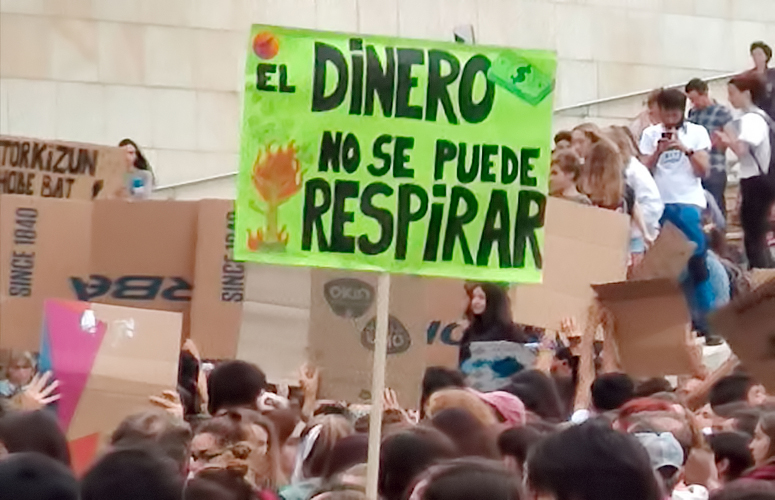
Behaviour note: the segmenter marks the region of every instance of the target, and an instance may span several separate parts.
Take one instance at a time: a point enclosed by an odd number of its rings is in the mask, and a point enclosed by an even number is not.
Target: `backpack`
[[[751,156],[759,169],[760,174],[766,178],[771,187],[775,187],[775,122],[767,113],[758,108],[752,112],[762,117],[768,125],[769,130],[770,160],[766,173],[751,147],[749,146]]]

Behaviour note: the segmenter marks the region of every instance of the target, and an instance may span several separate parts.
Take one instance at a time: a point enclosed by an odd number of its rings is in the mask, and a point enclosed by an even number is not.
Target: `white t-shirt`
[[[664,207],[659,190],[655,181],[648,168],[633,156],[625,170],[625,179],[627,184],[634,190],[637,204],[640,206],[646,225],[650,230],[654,231],[659,228],[659,221],[663,213]]]
[[[746,143],[750,146],[749,152],[739,158],[740,166],[740,178],[748,178],[757,176],[768,172],[771,152],[771,146],[769,142],[769,125],[763,117],[755,112],[749,112],[744,114],[733,123],[738,132],[738,139]],[[756,156],[763,171],[760,171],[755,160],[752,153]]]
[[[674,203],[689,204],[705,208],[706,202],[700,177],[695,174],[689,158],[683,152],[676,150],[671,150],[663,152],[658,160],[655,170],[654,178],[664,204]],[[706,129],[702,126],[688,122],[684,122],[677,135],[679,141],[687,148],[694,151],[708,151],[711,147],[710,137]],[[645,129],[640,142],[640,149],[643,154],[650,155],[656,151],[658,143],[665,129],[661,123]]]
[[[707,500],[709,497],[709,491],[703,485],[691,485],[687,486],[683,485],[674,490],[670,500]]]
[[[134,171],[125,175],[125,185],[130,199],[137,200],[142,200],[149,199],[153,190],[154,184],[154,178],[150,171],[135,169]]]

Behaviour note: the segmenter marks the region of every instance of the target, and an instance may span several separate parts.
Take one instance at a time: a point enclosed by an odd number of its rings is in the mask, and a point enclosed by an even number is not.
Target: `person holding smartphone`
[[[692,305],[695,328],[705,336],[708,343],[718,343],[719,339],[709,338],[706,317],[713,304],[713,293],[706,261],[708,247],[702,225],[702,212],[707,206],[702,180],[710,170],[709,150],[712,146],[709,134],[703,126],[685,121],[686,95],[678,89],[664,89],[657,97],[660,113],[661,122],[646,129],[641,137],[640,148],[645,157],[645,163],[652,173],[665,206],[660,224],[671,222],[681,230],[696,246],[693,256],[689,260],[686,279],[684,285],[688,303]]]

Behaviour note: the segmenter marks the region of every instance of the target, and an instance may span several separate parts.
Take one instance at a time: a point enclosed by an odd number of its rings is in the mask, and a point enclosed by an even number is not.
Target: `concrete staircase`
[[[554,131],[573,129],[578,124],[591,121],[603,127],[611,125],[628,125],[645,107],[645,100],[652,88],[623,95],[609,97],[555,109],[553,127]],[[155,190],[153,197],[163,199],[235,198],[236,194],[236,170],[209,177],[189,180],[173,184],[158,186]],[[725,74],[708,79],[711,95],[720,102],[727,104],[727,81],[734,74]],[[736,180],[734,167],[730,179],[730,189],[735,192],[735,197],[731,197],[732,203],[736,199]],[[667,87],[683,87],[686,82],[678,82]]]

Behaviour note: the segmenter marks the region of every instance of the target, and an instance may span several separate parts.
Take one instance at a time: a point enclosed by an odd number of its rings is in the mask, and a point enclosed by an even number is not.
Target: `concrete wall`
[[[775,40],[775,0],[199,0],[0,0],[0,133],[113,144],[124,137],[133,137],[143,148],[155,168],[159,184],[169,185],[235,171],[237,167],[240,98],[239,91],[248,28],[252,22],[321,29],[450,40],[455,25],[473,24],[478,43],[556,50],[560,59],[556,104],[559,108],[684,81],[693,76],[707,77],[745,69],[749,63],[747,48],[753,39]],[[557,126],[572,124],[590,115],[604,122],[635,115],[643,96],[636,96],[596,106],[576,108],[558,113]],[[233,181],[222,179],[159,194],[178,197],[233,196]]]

